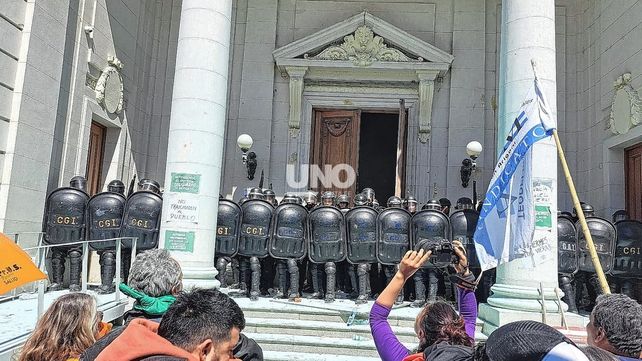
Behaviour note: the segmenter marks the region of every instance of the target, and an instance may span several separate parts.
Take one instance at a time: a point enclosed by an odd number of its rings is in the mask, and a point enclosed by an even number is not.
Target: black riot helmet
[[[334,192],[331,191],[327,191],[323,193],[321,198],[322,204],[322,205],[327,206],[333,206],[335,201],[336,196]]]
[[[150,179],[148,179],[144,178],[139,181],[138,185],[138,189],[142,191],[150,191],[157,194],[160,194],[160,185],[157,181]]]
[[[361,193],[365,196],[368,202],[368,203],[372,204],[375,199],[375,193],[373,189],[371,188],[364,188]]]
[[[400,208],[402,207],[402,203],[401,198],[400,198],[396,196],[392,196],[388,198],[387,203],[387,207],[392,208]]]
[[[70,181],[70,187],[81,190],[86,193],[87,187],[87,181],[85,177],[81,176],[74,176]]]
[[[590,217],[594,216],[594,211],[593,207],[589,204],[588,203],[580,202],[580,205],[585,217]],[[573,213],[576,218],[577,218],[577,212],[575,208],[573,208]]]
[[[245,202],[249,200],[248,197],[244,196],[240,198],[238,202],[239,205],[241,205]]]
[[[362,206],[367,205],[368,201],[366,196],[364,194],[360,193],[356,195],[355,194],[354,201],[355,206]]]
[[[462,197],[458,199],[456,205],[456,209],[473,209],[473,204],[471,199],[467,197]]]
[[[415,197],[411,195],[407,197],[405,201],[405,208],[411,213],[415,213],[417,209],[417,205],[418,203]]]
[[[270,189],[267,189],[263,191],[263,195],[264,194],[266,200],[271,202],[274,198],[275,200],[275,193],[274,191]]]
[[[627,210],[617,210],[617,211],[613,213],[612,217],[613,223],[615,223],[619,221],[627,220],[631,219],[626,211]]]
[[[441,204],[436,200],[429,200],[423,207],[422,205],[422,210],[432,210],[441,211]]]
[[[337,197],[337,203],[340,209],[345,209],[349,207],[349,200],[350,202],[348,195],[344,194],[342,194]]]
[[[248,199],[252,200],[255,199],[265,200],[265,196],[263,192],[260,188],[258,188],[254,187],[256,188],[251,188],[249,192],[248,193]]]
[[[316,206],[318,201],[316,193],[312,191],[309,191],[304,195],[303,200],[305,203],[305,207],[309,210],[315,207]]]
[[[123,195],[125,191],[125,186],[123,182],[119,180],[113,180],[108,184],[108,188],[107,186],[109,192],[117,193]]]
[[[294,194],[292,193],[286,193],[283,198],[281,202],[281,204],[291,203],[294,204],[300,204],[300,198]]]

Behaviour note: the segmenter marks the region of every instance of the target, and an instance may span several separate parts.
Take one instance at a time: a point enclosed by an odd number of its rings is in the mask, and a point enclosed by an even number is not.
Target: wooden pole
[[[565,176],[572,198],[575,210],[576,210],[583,233],[587,243],[587,247],[599,281],[603,294],[610,294],[610,289],[601,265],[592,237],[588,228],[584,214],[581,208],[580,202],[572,179],[558,135],[557,130],[553,130],[553,135],[556,143],[558,154]]]

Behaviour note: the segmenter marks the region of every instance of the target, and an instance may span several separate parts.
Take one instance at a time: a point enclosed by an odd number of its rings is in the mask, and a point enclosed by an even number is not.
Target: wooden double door
[[[403,196],[405,184],[405,154],[407,126],[405,109],[402,104],[401,110],[376,111],[354,110],[315,110],[314,114],[312,147],[311,152],[310,188],[320,192],[331,190],[337,195],[346,194],[351,198],[364,187],[374,188],[380,202],[385,203],[387,197],[392,195]],[[327,176],[330,169],[334,169],[333,175],[338,176],[339,184],[324,184],[318,181],[315,187],[315,166]],[[353,168],[355,179],[347,187],[349,172],[344,170],[347,167]]]
[[[625,194],[626,202],[626,210],[631,219],[634,219],[642,221],[642,142],[632,147],[625,149],[625,166],[626,190]]]

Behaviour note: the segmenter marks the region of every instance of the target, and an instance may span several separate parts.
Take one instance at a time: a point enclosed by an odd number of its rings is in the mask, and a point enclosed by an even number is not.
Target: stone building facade
[[[405,101],[407,128],[402,150],[403,194],[413,194],[422,202],[435,196],[454,199],[472,195],[471,187],[461,187],[460,170],[467,142],[476,140],[484,145],[475,177],[482,197],[496,158],[501,0],[378,0],[374,1],[284,0],[237,0],[233,4],[228,89],[226,138],[220,194],[238,197],[244,188],[256,186],[261,170],[277,194],[292,190],[287,181],[287,166],[298,169],[314,160],[315,118],[320,111],[351,111],[360,113],[362,126],[380,115],[388,122],[397,122],[400,98]],[[81,0],[0,0],[0,230],[9,233],[40,230],[46,194],[78,174],[92,173],[99,190],[116,177],[128,183],[135,175],[163,182],[181,1]],[[624,160],[636,157],[629,148],[642,142],[641,102],[637,91],[642,87],[642,53],[638,44],[642,34],[642,1],[636,1],[556,0],[557,90],[556,106],[560,134],[581,198],[595,207],[597,214],[609,218],[612,212],[626,207],[626,185],[642,183]],[[258,162],[257,178],[249,180],[235,140],[242,132],[252,135]],[[361,144],[398,144],[398,126],[393,133],[360,130]],[[331,47],[354,50],[359,40],[381,50],[355,60]],[[561,211],[571,209],[567,188],[560,178],[559,199]],[[99,158],[90,150],[90,139],[95,133],[104,150]],[[631,199],[641,205],[640,192],[629,191]],[[358,180],[360,187],[368,186],[369,179]]]

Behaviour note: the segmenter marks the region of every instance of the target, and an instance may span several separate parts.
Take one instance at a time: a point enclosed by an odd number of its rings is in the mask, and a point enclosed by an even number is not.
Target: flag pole
[[[560,162],[562,166],[572,199],[587,245],[588,250],[603,293],[606,294],[610,294],[610,290],[596,250],[595,245],[587,225],[585,216],[580,204],[579,198],[576,191],[574,184],[559,137],[557,130],[553,129],[553,134]],[[535,78],[537,79],[536,65],[534,60],[530,60],[532,65]]]
[[[591,235],[587,225],[583,210],[581,208],[580,202],[572,179],[558,135],[557,130],[553,130],[553,134],[556,144],[559,157],[572,198],[573,202],[585,239],[587,243],[587,247],[599,281],[603,294],[610,294],[610,289],[604,273]]]

